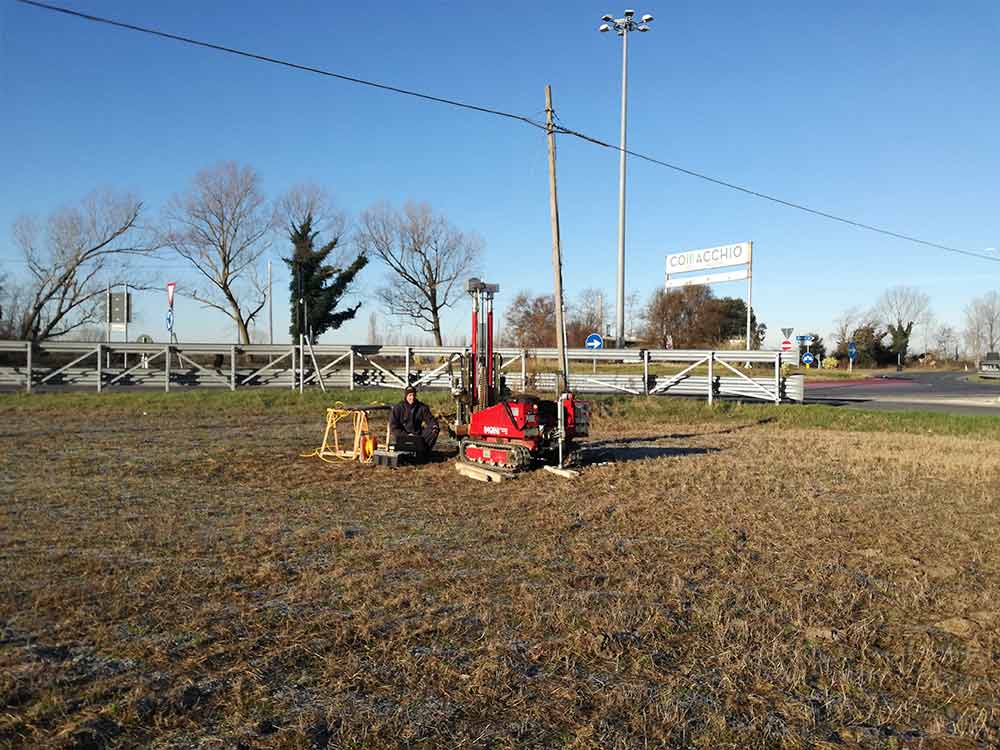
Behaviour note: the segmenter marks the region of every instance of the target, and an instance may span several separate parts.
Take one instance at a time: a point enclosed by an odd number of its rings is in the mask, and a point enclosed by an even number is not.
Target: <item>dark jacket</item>
[[[412,405],[404,400],[392,407],[390,418],[390,429],[393,434],[403,433],[417,435],[430,428],[437,432],[440,428],[428,406],[416,399]]]

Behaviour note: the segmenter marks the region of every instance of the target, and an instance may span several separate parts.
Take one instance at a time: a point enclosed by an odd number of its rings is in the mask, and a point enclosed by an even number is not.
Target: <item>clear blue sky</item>
[[[255,165],[272,197],[304,179],[326,185],[346,210],[357,213],[377,201],[426,200],[460,226],[486,238],[483,277],[502,284],[501,309],[518,289],[552,290],[545,141],[542,132],[523,125],[98,25],[2,0],[0,19],[0,268],[17,273],[10,225],[21,212],[45,213],[105,186],[140,194],[153,215],[202,168],[225,159]],[[1000,6],[993,0],[811,3],[675,2],[633,6],[656,16],[651,33],[633,36],[630,48],[630,147],[676,164],[833,213],[972,251],[1000,247],[997,177],[1000,172]],[[119,0],[65,0],[65,7],[542,119],[545,83],[552,83],[556,110],[565,125],[617,143],[621,41],[596,30],[601,14],[623,8],[590,2],[484,4],[385,2],[374,6],[296,1],[130,3]],[[1000,286],[1000,264],[963,257],[846,227],[632,160],[629,175],[627,286],[646,296],[662,282],[665,253],[746,240],[755,241],[754,306],[773,335],[782,326],[827,331],[845,307],[871,304],[884,288],[905,282],[929,293],[938,319],[958,325],[967,299]],[[566,286],[571,297],[585,287],[601,287],[613,302],[617,227],[617,153],[563,137],[559,141],[559,178]],[[177,313],[180,339],[229,341],[232,328],[222,317],[181,300]],[[165,294],[146,293],[137,308],[143,321],[131,329],[162,339]],[[370,300],[355,323],[323,338],[325,342],[363,341]],[[276,297],[276,341],[288,337],[285,294]],[[465,303],[447,319],[446,335],[465,335]],[[183,285],[189,274],[176,262],[160,275]],[[364,288],[377,287],[382,271],[372,265],[364,273]],[[738,283],[716,287],[716,294],[742,295],[746,288]],[[276,264],[276,288],[288,283],[281,263]]]

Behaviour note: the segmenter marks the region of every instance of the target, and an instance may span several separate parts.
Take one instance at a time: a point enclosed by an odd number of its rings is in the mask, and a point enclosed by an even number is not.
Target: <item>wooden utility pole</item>
[[[564,320],[561,253],[556,176],[556,148],[555,144],[551,86],[545,85],[546,101],[546,127],[548,147],[549,180],[550,188],[550,205],[552,240],[552,259],[555,285],[554,290],[554,302],[556,322],[556,338],[559,363],[559,371],[557,377],[557,389],[560,394],[568,391],[568,364],[566,350],[566,334]]]

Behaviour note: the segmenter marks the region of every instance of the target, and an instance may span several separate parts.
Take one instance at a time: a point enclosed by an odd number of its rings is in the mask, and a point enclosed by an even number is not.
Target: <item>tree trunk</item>
[[[433,333],[435,341],[435,345],[438,347],[443,347],[443,341],[441,331],[441,326],[438,308],[433,309]]]
[[[250,341],[247,325],[239,315],[236,319],[241,344],[248,345]]]

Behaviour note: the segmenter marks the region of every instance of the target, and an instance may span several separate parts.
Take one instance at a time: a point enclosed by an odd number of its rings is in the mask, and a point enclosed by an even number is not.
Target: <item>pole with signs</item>
[[[746,347],[749,352],[752,348],[751,335],[752,293],[752,252],[753,242],[749,241],[749,249],[750,247],[747,275],[747,308],[746,331]]]
[[[127,345],[128,342],[128,324],[131,311],[129,301],[128,285],[127,280],[123,283],[124,291],[125,307],[124,330],[124,340]],[[123,351],[123,368],[128,370],[127,349]]]
[[[176,340],[173,332],[174,330],[174,299],[176,286],[176,282],[168,282],[166,285],[168,308],[168,332],[169,336],[168,341],[172,343]]]

